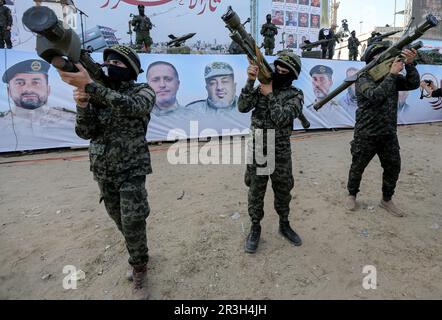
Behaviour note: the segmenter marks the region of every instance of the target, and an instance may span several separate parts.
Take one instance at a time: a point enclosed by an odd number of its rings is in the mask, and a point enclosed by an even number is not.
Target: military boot
[[[403,217],[404,215],[403,211],[398,208],[393,202],[392,200],[387,201],[383,200],[382,199],[379,205],[379,206],[383,208],[387,211],[394,216],[399,217]]]
[[[279,231],[281,235],[294,245],[299,247],[302,243],[302,241],[298,234],[292,229],[289,223],[289,221],[280,221],[279,227]]]
[[[354,211],[358,208],[357,207],[356,197],[352,195],[348,195],[345,201],[345,208],[350,211]]]
[[[261,227],[259,223],[253,223],[251,227],[251,230],[247,238],[245,246],[245,252],[250,253],[255,253],[257,249],[259,242],[261,231]]]
[[[133,269],[133,291],[134,295],[142,299],[146,296],[147,280],[147,266],[145,263],[144,265],[134,266]]]

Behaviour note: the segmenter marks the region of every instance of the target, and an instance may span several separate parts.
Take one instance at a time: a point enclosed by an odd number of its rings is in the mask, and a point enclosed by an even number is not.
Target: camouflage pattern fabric
[[[136,84],[132,82],[123,82],[118,90],[112,90],[99,84],[95,84],[97,90],[91,96],[90,103],[86,109],[77,106],[76,129],[77,135],[85,139],[91,139],[89,148],[90,168],[101,190],[101,196],[105,203],[106,210],[125,237],[127,248],[130,255],[129,262],[132,266],[147,263],[146,220],[149,213],[149,208],[145,186],[145,176],[152,172],[146,134],[151,112],[155,103],[155,94],[152,88],[146,84]]]
[[[136,43],[138,46],[142,46],[144,44],[148,49],[152,44],[153,42],[151,37],[150,36],[150,31],[152,28],[152,24],[149,18],[146,16],[136,15],[133,20],[131,24],[135,26],[134,30],[136,33]]]
[[[407,72],[406,76],[389,74],[383,80],[375,82],[368,73],[363,73],[356,82],[356,93],[358,104],[358,108],[356,112],[356,121],[354,135],[354,139],[351,143],[352,163],[350,170],[347,188],[351,195],[356,195],[359,191],[360,182],[365,168],[376,154],[378,155],[384,170],[383,175],[383,186],[382,188],[384,200],[389,200],[393,195],[399,175],[401,166],[400,149],[397,137],[397,123],[398,91],[416,90],[419,86],[420,75],[414,65],[409,64],[405,67]]]
[[[91,139],[89,150],[91,164],[90,168],[96,180],[125,181],[128,177],[146,175],[152,172],[148,147],[145,136],[150,118],[150,114],[155,103],[155,94],[152,88],[146,84],[136,84],[132,82],[124,82],[118,91],[110,89],[98,84],[96,92],[91,95],[91,102],[87,108],[77,107],[76,130],[77,135],[84,139]]]
[[[348,39],[349,58],[349,60],[357,61],[358,52],[358,48],[360,44],[359,40],[355,37],[354,38],[353,36]]]
[[[152,28],[153,25],[152,24],[149,18],[146,16],[144,16],[138,15],[134,17],[132,24],[135,26],[134,31],[137,32],[149,32]]]
[[[276,26],[272,23],[265,23],[264,25],[263,23],[261,30],[261,34],[264,38],[263,44],[265,49],[266,55],[271,55],[273,52],[274,47],[275,49],[275,37],[278,33],[278,30]]]
[[[410,64],[405,67],[408,76],[388,74],[382,81],[375,82],[371,76],[367,73],[363,73],[356,82],[356,95],[358,103],[358,108],[356,113],[355,136],[372,136],[396,134],[397,128],[397,119],[398,91],[407,91],[419,88],[420,76],[415,66]]]
[[[259,222],[264,216],[263,208],[267,182],[270,176],[275,196],[274,206],[281,220],[288,221],[289,205],[291,198],[290,192],[294,185],[292,169],[290,137],[293,129],[293,122],[303,110],[303,92],[291,86],[279,90],[275,89],[267,96],[262,95],[258,88],[254,88],[254,81],[249,80],[243,89],[238,101],[238,110],[243,113],[252,112],[249,150],[255,155],[255,151],[262,148],[262,153],[266,156],[270,156],[267,147],[267,132],[271,131],[275,133],[275,171],[267,175],[258,175],[256,169],[260,166],[253,155],[253,163],[247,165],[245,176],[245,184],[249,187],[248,200],[248,209],[252,222]],[[258,134],[263,134],[262,144],[257,143],[261,140],[256,139]]]
[[[136,44],[139,46],[143,45],[143,44],[147,46],[145,47],[149,47],[152,45],[153,41],[151,37],[150,38],[150,33],[145,31],[139,31],[141,32],[136,32]]]
[[[118,228],[125,238],[126,246],[129,253],[129,264],[136,266],[147,264],[148,260],[148,252],[146,232],[146,219],[150,212],[145,185],[146,176],[132,177],[121,183],[102,181],[98,182],[101,194],[101,198],[104,202],[106,210],[110,216],[115,222]]]
[[[360,184],[363,172],[375,155],[377,154],[380,160],[383,171],[383,177],[382,190],[384,200],[389,200],[393,196],[401,168],[400,148],[398,140],[395,134],[387,135],[364,137],[356,137],[351,143],[352,162],[349,174],[347,189],[351,195],[356,195],[359,191]]]

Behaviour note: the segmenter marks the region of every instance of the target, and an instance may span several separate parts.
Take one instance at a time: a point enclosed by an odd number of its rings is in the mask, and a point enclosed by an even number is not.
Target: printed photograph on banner
[[[284,10],[272,10],[272,23],[279,26],[283,26],[284,24]]]
[[[286,11],[286,17],[285,26],[288,27],[297,27],[298,23],[298,17],[297,12],[291,11]]]
[[[286,0],[286,4],[298,4],[298,0]]]
[[[297,36],[298,35],[289,33],[289,34],[286,35],[286,48],[291,49],[297,49],[298,47],[298,43]]]
[[[237,112],[237,102],[238,96],[236,95],[237,87],[233,68],[229,63],[216,61],[206,65],[204,70],[205,86],[208,95],[204,99],[193,101],[186,106],[185,108],[194,112],[206,114],[206,113],[217,114]]]
[[[298,17],[298,26],[301,28],[309,28],[309,14],[304,12],[299,12]]]
[[[317,29],[321,28],[320,27],[320,15],[312,14],[310,14],[310,28]]]
[[[316,112],[313,107],[315,103],[320,101],[326,97],[340,82],[343,76],[339,74],[340,67],[344,65],[325,61],[322,63],[313,65],[312,67],[308,67],[306,70],[310,76],[310,83],[311,87],[308,91],[304,91],[305,95],[307,95],[306,104],[306,109]],[[324,120],[333,118],[333,121],[343,127],[347,126],[350,127],[354,122],[354,118],[348,113],[344,109],[338,102],[338,97],[336,97],[324,105],[317,113]],[[312,96],[314,100],[310,100]]]
[[[354,119],[355,119],[355,114],[358,107],[357,102],[355,84],[354,82],[349,88],[340,95],[339,103],[348,114]],[[345,74],[345,78],[351,77],[352,76],[356,74],[359,70],[360,69],[354,66],[352,66],[347,68]]]
[[[299,0],[298,3],[300,6],[301,8],[302,6],[306,7],[310,6],[310,0]]]
[[[306,40],[310,41],[310,37],[309,34],[305,33],[301,33],[299,34],[298,35],[298,41],[299,45],[300,45],[304,44]]]
[[[310,3],[311,7],[313,7],[320,8],[321,6],[320,0],[311,0],[311,5]]]
[[[182,120],[196,120],[196,114],[191,110],[183,106],[177,99],[177,94],[180,87],[180,79],[179,74],[175,66],[171,63],[164,61],[156,61],[147,66],[146,77],[146,81],[152,88],[155,91],[156,99],[154,107],[151,114],[156,117],[166,117],[169,119],[172,117]]]
[[[63,127],[66,125],[73,125],[75,121],[75,111],[67,106],[50,104],[48,103],[51,93],[51,89],[49,73],[51,65],[43,60],[35,58],[18,62],[10,66],[3,72],[2,81],[7,87],[8,100],[3,100],[10,102],[8,115],[1,118],[1,122],[9,124],[13,118],[17,127],[25,127],[32,128],[36,126],[41,128],[50,127]]]
[[[310,9],[310,13],[313,14],[321,15],[322,13],[322,9],[319,7],[315,7],[311,6]]]

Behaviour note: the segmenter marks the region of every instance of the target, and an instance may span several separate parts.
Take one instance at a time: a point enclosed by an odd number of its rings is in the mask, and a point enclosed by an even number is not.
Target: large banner
[[[170,41],[169,34],[177,37],[191,33],[197,34],[186,42],[192,49],[207,53],[226,51],[231,41],[229,34],[221,17],[227,10],[228,6],[232,6],[244,22],[250,15],[250,0],[117,0],[97,0],[87,1],[74,1],[77,8],[88,14],[81,19],[80,14],[76,16],[75,24],[77,27],[75,31],[80,35],[82,21],[85,31],[101,26],[108,27],[116,31],[116,36],[121,44],[129,44],[131,40],[135,42],[135,33],[129,34],[129,23],[132,19],[131,15],[138,15],[137,4],[145,5],[145,13],[150,19],[154,26],[150,33],[154,43],[153,49],[158,52],[166,50],[166,42]],[[15,2],[15,6],[19,20],[14,25],[20,29],[20,43],[16,45],[16,49],[33,51],[35,47],[35,38],[21,23],[23,13],[36,3],[32,0],[21,0]],[[271,0],[259,0],[259,6],[266,13],[266,7],[270,7]],[[265,21],[265,17],[259,11],[257,19],[260,26]],[[56,4],[52,0],[50,8],[55,8]],[[47,5],[48,1],[42,0],[42,5]],[[247,30],[251,27],[248,23]]]
[[[152,112],[147,137],[148,141],[173,140],[179,138],[191,138],[240,134],[246,134],[250,125],[250,113],[240,113],[237,109],[237,99],[247,79],[246,71],[248,63],[246,57],[241,55],[153,55],[145,54],[141,56],[142,68],[146,71],[139,76],[138,82],[148,82],[156,92],[156,104]],[[76,146],[88,146],[88,141],[78,138],[75,132],[76,107],[72,97],[72,87],[62,82],[56,70],[33,53],[13,50],[1,50],[0,73],[2,80],[0,91],[0,152]],[[304,112],[311,124],[311,129],[326,128],[349,128],[354,126],[355,112],[357,107],[353,85],[317,112],[312,108],[313,102],[322,98],[342,83],[345,78],[351,75],[364,65],[360,62],[307,59],[302,59],[302,73],[299,80],[295,81],[294,85],[303,90],[305,98]],[[403,124],[433,122],[442,120],[442,102],[434,99],[420,99],[420,90],[400,93],[398,120]],[[442,86],[442,66],[423,65],[418,67],[422,77]],[[99,63],[102,59],[101,54],[92,55]],[[294,129],[301,129],[300,123],[295,119]],[[268,57],[270,63],[275,57]]]
[[[276,43],[276,50],[280,50],[284,48],[289,48],[300,55],[302,50],[298,48],[307,40],[313,42],[317,41],[320,28],[325,26],[328,21],[328,0],[272,0],[272,22],[279,28],[279,32]]]
[[[437,17],[439,21],[442,19],[442,0],[413,0],[412,9],[412,16],[416,18],[415,23],[419,24],[425,20],[425,18],[428,14],[432,14]],[[442,24],[441,22],[437,28],[433,28],[426,32],[422,39],[442,40]]]

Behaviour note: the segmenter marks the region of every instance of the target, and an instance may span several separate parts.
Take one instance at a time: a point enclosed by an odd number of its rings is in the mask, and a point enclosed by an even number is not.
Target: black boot
[[[280,221],[279,227],[279,231],[281,235],[287,239],[293,244],[296,246],[300,246],[302,244],[302,240],[301,239],[298,235],[291,227],[288,221]]]
[[[259,223],[253,223],[251,227],[251,230],[247,238],[245,246],[245,252],[250,253],[255,253],[257,249],[259,242],[261,230],[261,227]]]

